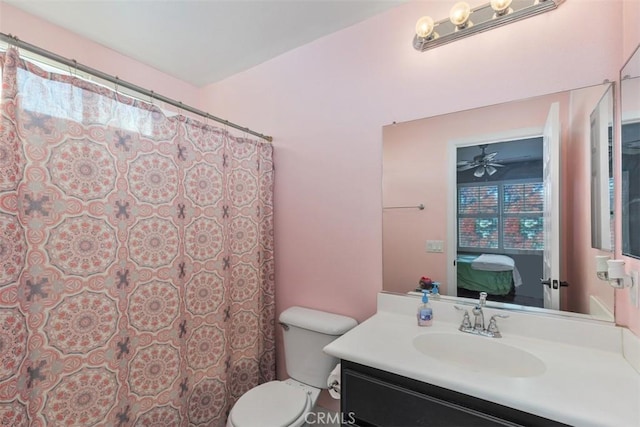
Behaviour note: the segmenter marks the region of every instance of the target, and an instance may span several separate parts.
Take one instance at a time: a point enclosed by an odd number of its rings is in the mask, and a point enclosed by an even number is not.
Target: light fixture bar
[[[459,28],[448,18],[435,22],[432,33],[427,37],[421,37],[416,34],[413,40],[413,45],[416,50],[423,51],[452,42],[459,39],[533,16],[555,9],[566,0],[513,0],[510,5],[509,10],[503,14],[498,13],[492,8],[491,3],[479,6],[471,10],[469,18],[470,23],[465,28]]]

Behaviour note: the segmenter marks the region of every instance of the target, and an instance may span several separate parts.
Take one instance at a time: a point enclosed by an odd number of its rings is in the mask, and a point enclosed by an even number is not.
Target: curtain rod
[[[0,40],[19,48],[27,50],[38,55],[57,62],[77,70],[87,73],[118,86],[121,86],[149,97],[189,112],[212,120],[263,139],[269,142],[273,141],[272,137],[254,131],[250,129],[236,124],[224,119],[219,118],[208,113],[190,106],[185,105],[181,102],[177,101],[123,80],[116,76],[112,76],[108,74],[79,63],[73,59],[68,59],[39,47],[20,40],[17,36],[0,32]]]

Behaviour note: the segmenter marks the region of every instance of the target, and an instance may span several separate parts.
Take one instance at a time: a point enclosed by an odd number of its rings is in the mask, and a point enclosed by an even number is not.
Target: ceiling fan
[[[485,175],[485,171],[490,176],[497,172],[497,167],[503,167],[505,166],[494,160],[498,152],[486,153],[485,151],[488,145],[488,144],[478,145],[481,149],[481,154],[475,155],[472,161],[465,160],[457,162],[457,171],[464,171],[476,168],[473,175],[479,178]]]

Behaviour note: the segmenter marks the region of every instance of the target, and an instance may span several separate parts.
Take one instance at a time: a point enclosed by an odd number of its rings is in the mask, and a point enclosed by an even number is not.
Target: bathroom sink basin
[[[544,362],[533,354],[519,348],[502,343],[495,339],[467,334],[461,332],[456,334],[448,333],[430,333],[418,335],[413,341],[413,346],[419,351],[429,357],[444,362],[452,364],[477,372],[481,372],[508,377],[531,377],[543,374],[546,369]]]

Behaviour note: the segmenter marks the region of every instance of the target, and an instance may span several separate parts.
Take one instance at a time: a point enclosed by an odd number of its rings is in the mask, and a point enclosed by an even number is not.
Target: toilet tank
[[[324,347],[343,334],[357,325],[356,320],[349,317],[302,307],[293,306],[287,309],[281,313],[279,320],[283,328],[286,370],[288,375],[292,378],[303,383],[319,388],[327,388],[327,379],[331,371],[339,361],[335,358],[323,352]]]

